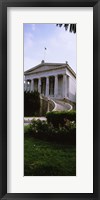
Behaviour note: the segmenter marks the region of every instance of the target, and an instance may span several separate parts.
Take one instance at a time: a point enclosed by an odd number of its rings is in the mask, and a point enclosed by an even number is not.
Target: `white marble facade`
[[[37,91],[41,94],[47,97],[50,97],[58,99],[63,99],[65,98],[75,102],[76,92],[76,75],[75,73],[67,63],[45,63],[43,60],[40,64],[24,72],[25,79],[24,84],[24,90],[27,91]]]

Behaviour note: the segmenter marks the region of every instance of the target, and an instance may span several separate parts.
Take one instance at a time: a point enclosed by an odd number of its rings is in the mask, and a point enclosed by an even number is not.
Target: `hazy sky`
[[[41,61],[44,60],[44,51],[45,51],[45,62],[64,63],[67,61],[70,66],[76,72],[76,47],[76,34],[70,32],[65,30],[62,26],[60,29],[56,24],[24,24],[24,71],[39,64],[40,64]],[[44,50],[45,46],[48,49],[46,50]]]

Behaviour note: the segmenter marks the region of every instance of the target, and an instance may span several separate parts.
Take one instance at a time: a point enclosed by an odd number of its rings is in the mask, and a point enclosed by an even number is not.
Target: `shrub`
[[[46,121],[34,120],[33,119],[31,126],[29,130],[30,134],[30,136],[32,136],[39,139],[48,141],[52,141],[57,143],[70,144],[75,144],[76,142],[76,127],[75,123],[71,122],[67,125],[63,127],[61,126],[58,128],[53,126],[51,123],[49,125]]]
[[[25,125],[24,127],[24,131],[25,137],[27,135],[31,135],[33,131],[32,129],[32,125],[30,123],[29,125]]]
[[[25,90],[24,95],[24,116],[33,116],[34,115],[39,111],[40,107],[40,96],[38,92],[36,91],[29,93],[31,92],[26,92]]]
[[[68,111],[66,114],[68,115],[66,115],[67,119],[71,121],[75,121],[76,123],[76,111],[74,110],[70,110],[72,111]]]
[[[66,124],[67,120],[73,121],[76,122],[76,111],[72,110],[73,111],[56,111],[48,112],[46,115],[46,116],[48,123],[53,123],[51,124],[55,127],[59,127],[60,126],[58,125],[63,126]]]

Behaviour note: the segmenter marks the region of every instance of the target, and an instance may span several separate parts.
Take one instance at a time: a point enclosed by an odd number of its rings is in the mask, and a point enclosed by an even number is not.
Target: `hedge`
[[[24,95],[24,116],[29,116],[27,117],[32,116],[34,116],[39,112],[40,108],[40,96],[38,92],[37,91],[31,92],[26,92],[25,90]]]
[[[55,127],[64,126],[65,125],[67,120],[76,122],[76,111],[72,110],[70,111],[54,111],[46,113],[46,117],[49,124],[50,123]]]
[[[24,134],[25,132],[25,136],[33,136],[35,138],[48,141],[64,144],[72,144],[70,145],[76,144],[76,124],[72,122],[69,123],[68,126],[56,128],[55,126],[54,128],[52,124],[48,124],[46,121],[34,120],[33,120],[31,125],[28,125],[28,128],[25,127]]]

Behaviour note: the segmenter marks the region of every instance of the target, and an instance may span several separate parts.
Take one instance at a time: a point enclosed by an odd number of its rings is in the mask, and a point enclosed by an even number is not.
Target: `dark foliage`
[[[56,111],[48,112],[46,115],[46,116],[48,123],[50,123],[55,127],[63,126],[67,124],[68,124],[68,120],[71,121],[77,122],[76,121],[76,111],[72,110],[73,111]]]
[[[28,126],[31,126],[28,128],[25,127],[25,136],[33,136],[33,137],[38,139],[43,140],[64,144],[68,144],[75,145],[76,143],[76,124],[74,122],[70,122],[70,120],[67,125],[63,127],[61,126],[60,126],[57,128],[52,125],[53,124],[49,124],[45,121],[44,121],[36,120],[38,121],[33,120],[32,124]]]
[[[26,92],[25,90],[24,95],[24,116],[32,116],[37,115],[35,114],[39,111],[40,107],[40,96],[38,92],[36,91],[29,93],[31,92]]]

